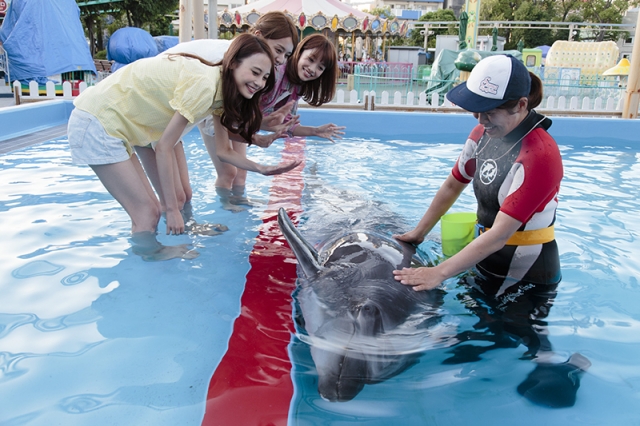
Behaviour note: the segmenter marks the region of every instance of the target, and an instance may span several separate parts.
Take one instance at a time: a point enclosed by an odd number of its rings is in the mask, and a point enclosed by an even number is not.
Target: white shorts
[[[176,146],[181,142],[182,142],[185,136],[197,125],[204,122],[204,120],[195,124],[188,124],[178,140],[174,146]],[[156,146],[159,141],[155,141],[151,143],[142,147],[143,148],[152,148],[155,152]],[[135,147],[138,148],[140,147]]]
[[[213,137],[215,133],[214,128],[214,123],[213,118],[210,114],[209,116],[199,123],[198,124],[200,131],[204,134]]]
[[[72,112],[69,119],[67,133],[71,150],[72,161],[76,164],[101,165],[108,164],[112,164],[128,160],[130,155],[123,140],[109,135],[96,117],[91,114],[76,108]]]

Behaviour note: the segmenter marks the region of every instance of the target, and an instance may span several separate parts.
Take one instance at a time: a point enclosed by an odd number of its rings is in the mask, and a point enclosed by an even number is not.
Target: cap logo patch
[[[482,92],[494,95],[497,95],[499,86],[496,84],[491,83],[491,77],[487,77],[481,81],[480,84],[479,90]]]

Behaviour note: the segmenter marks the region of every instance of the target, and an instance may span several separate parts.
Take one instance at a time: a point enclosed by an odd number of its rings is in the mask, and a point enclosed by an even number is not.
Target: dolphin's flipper
[[[576,393],[580,385],[580,378],[584,372],[588,369],[591,363],[588,359],[580,354],[576,353],[571,356],[566,362],[558,364],[545,363],[541,363],[528,375],[527,379],[518,386],[517,391],[532,402],[541,405],[553,408],[559,408],[570,407],[575,404],[576,397]]]
[[[290,220],[285,210],[281,207],[278,212],[278,223],[280,228],[296,257],[300,266],[304,272],[305,276],[309,278],[317,274],[322,268],[319,261],[317,252],[313,246],[307,242]]]

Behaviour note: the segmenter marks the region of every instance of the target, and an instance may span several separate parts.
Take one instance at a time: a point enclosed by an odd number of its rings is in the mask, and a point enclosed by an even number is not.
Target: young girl
[[[287,133],[291,136],[313,136],[325,138],[332,141],[342,136],[344,127],[330,123],[316,127],[298,125],[296,116],[290,115],[296,112],[299,99],[303,98],[309,105],[318,106],[331,101],[335,93],[338,74],[338,68],[337,53],[335,47],[328,38],[320,34],[315,34],[304,38],[299,44],[285,66],[276,67],[276,85],[273,90],[265,93],[261,100],[261,107],[263,114],[268,117],[277,112],[279,120],[281,114],[291,108],[291,113],[286,115],[284,121],[292,126]],[[218,174],[215,186],[228,189],[235,193],[242,193],[238,189],[244,187],[246,179],[246,169],[239,169],[230,164],[223,164],[225,160],[221,158],[219,164],[214,160]],[[275,131],[267,140],[259,141],[255,136],[253,142],[261,146],[269,146],[283,131],[282,127],[270,127],[266,119],[261,128]],[[234,149],[240,149],[241,155],[246,156],[246,143],[234,143]],[[232,135],[233,140],[242,140],[236,135]]]
[[[69,120],[68,135],[74,162],[90,165],[105,187],[124,208],[131,218],[134,245],[141,245],[140,252],[147,261],[178,257],[194,257],[183,247],[163,247],[154,238],[161,212],[159,203],[133,151],[133,146],[144,146],[155,141],[156,163],[166,207],[167,234],[180,234],[184,232],[184,224],[175,195],[174,168],[176,163],[174,147],[189,123],[196,123],[212,113],[218,125],[241,134],[250,139],[259,128],[262,117],[258,103],[261,93],[272,88],[274,83],[273,60],[269,46],[257,36],[244,34],[234,40],[221,63],[213,64],[194,55],[178,55],[160,56],[136,61],[80,95],[74,102],[75,108]],[[283,173],[297,166],[300,162],[294,161],[276,166],[264,166],[227,154],[226,160],[267,175]]]
[[[284,64],[290,56],[298,43],[298,32],[292,20],[283,13],[275,11],[266,13],[259,18],[251,29],[251,33],[263,38],[273,54],[275,65],[279,66]],[[227,40],[218,40],[204,39],[181,43],[161,54],[187,53],[194,54],[211,62],[216,62],[220,60],[228,48],[231,42]],[[176,196],[180,206],[185,206],[184,212],[190,211],[189,203],[192,194],[183,144],[179,142],[174,149],[177,162],[175,169]],[[297,122],[295,116],[287,123],[283,124],[283,120],[290,112],[292,105],[286,105],[269,117],[264,117],[263,124],[274,132],[268,142],[264,142],[265,138],[254,134],[254,142],[261,146],[268,146],[275,138],[285,136],[288,129]],[[202,122],[198,124],[202,138],[210,153],[218,174],[223,170],[230,168],[235,171],[235,166],[221,161],[215,153],[214,131],[213,118],[209,116]],[[137,147],[136,150],[153,185],[160,198],[163,211],[165,207],[158,174],[155,167],[156,161],[154,151],[149,147]],[[227,142],[238,154],[246,158],[246,142]],[[243,210],[230,204],[228,194],[219,191],[224,208],[232,210]]]

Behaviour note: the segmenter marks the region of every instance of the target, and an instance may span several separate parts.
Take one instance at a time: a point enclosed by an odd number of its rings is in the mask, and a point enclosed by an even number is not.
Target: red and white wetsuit
[[[453,175],[458,181],[467,184],[473,180],[473,186],[478,205],[478,225],[491,228],[499,210],[523,223],[519,231],[544,229],[554,224],[561,180],[563,176],[563,167],[558,145],[546,131],[551,125],[551,120],[532,110],[522,123],[502,139],[494,139],[484,134],[484,127],[480,124],[473,129],[452,171]],[[499,296],[513,285],[519,282],[538,284],[557,284],[561,278],[559,258],[556,242],[553,240],[542,244],[526,245],[508,245],[477,264],[478,271],[487,278],[489,283],[481,285],[484,292]]]

